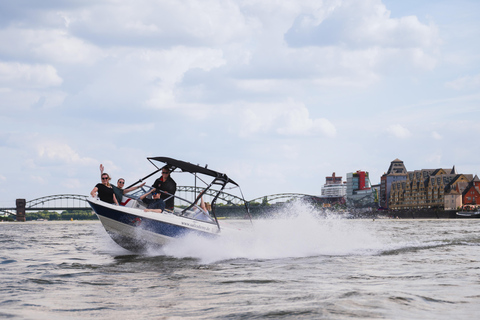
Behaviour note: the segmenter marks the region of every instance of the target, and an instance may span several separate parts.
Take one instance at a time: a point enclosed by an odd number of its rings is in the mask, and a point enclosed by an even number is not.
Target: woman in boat
[[[209,203],[205,203],[203,199],[203,196],[202,196],[200,201],[200,206],[207,215],[209,215],[209,211],[211,210],[211,205]]]
[[[209,203],[205,203],[203,199],[203,194],[200,199],[200,205],[199,207],[195,205],[192,210],[194,212],[189,216],[192,218],[197,220],[208,221],[212,221],[212,219],[209,213],[211,209],[211,205]],[[196,203],[197,202],[193,203],[196,204]]]
[[[170,210],[174,210],[174,199],[173,195],[175,194],[176,190],[176,183],[170,176],[170,170],[168,166],[164,166],[161,171],[162,171],[162,175],[160,178],[156,179],[152,187],[159,191],[161,195],[161,199],[165,201],[166,205],[166,209]]]
[[[117,206],[118,204],[116,197],[115,197],[113,189],[109,182],[111,178],[110,177],[107,173],[102,173],[101,177],[102,183],[98,183],[93,189],[90,193],[92,197],[96,197],[98,194],[98,198],[102,201],[113,204],[114,202]]]
[[[117,202],[123,205],[122,202],[123,195],[131,191],[135,190],[144,186],[145,182],[137,186],[135,186],[125,189],[123,189],[125,184],[125,179],[121,178],[120,177],[117,181],[117,186],[111,185],[112,188],[115,195],[117,199]],[[104,169],[104,168],[103,164],[100,164],[100,169],[101,175],[103,175]]]

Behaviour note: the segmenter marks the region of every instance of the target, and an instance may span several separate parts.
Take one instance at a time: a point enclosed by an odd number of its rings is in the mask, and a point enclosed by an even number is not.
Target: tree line
[[[44,210],[45,211],[30,212],[26,212],[26,220],[29,221],[41,219],[53,221],[58,220],[58,221],[65,220],[98,220],[97,216],[91,211],[77,210],[65,210],[60,213]]]

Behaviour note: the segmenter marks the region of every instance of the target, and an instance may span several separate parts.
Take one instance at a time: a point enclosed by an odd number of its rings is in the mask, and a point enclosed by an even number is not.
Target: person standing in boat
[[[110,176],[106,173],[102,173],[101,178],[102,183],[98,183],[90,193],[92,197],[96,197],[98,194],[98,198],[102,201],[113,204],[114,203],[118,206],[118,202],[114,194],[114,192],[112,186],[109,181],[111,180]]]
[[[155,189],[153,189],[146,193],[140,197],[140,201],[141,199],[146,205],[147,203],[147,209],[144,209],[145,212],[155,212],[162,213],[165,208],[166,204],[165,203],[160,197],[161,196],[160,192]],[[152,199],[147,198],[148,194],[152,194]]]
[[[145,185],[145,182],[140,185],[131,187],[132,188],[123,189],[125,184],[125,179],[121,178],[120,177],[117,181],[117,186],[112,185],[113,190],[115,195],[117,199],[117,202],[123,205],[122,202],[123,195],[129,192],[137,189]],[[100,170],[101,174],[103,174],[104,168],[103,164],[100,164]]]
[[[173,195],[175,194],[176,190],[176,183],[170,176],[170,170],[168,166],[164,166],[161,171],[162,171],[162,175],[160,178],[156,179],[152,187],[156,189],[156,190],[160,192],[160,198],[165,202],[166,206],[165,208],[169,210],[174,210],[174,199]]]

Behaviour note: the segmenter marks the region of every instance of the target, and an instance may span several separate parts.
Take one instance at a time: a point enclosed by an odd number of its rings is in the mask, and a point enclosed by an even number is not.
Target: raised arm
[[[144,199],[150,194],[156,190],[155,188],[152,188],[149,192],[144,194],[145,195],[140,196],[140,198],[138,199],[142,200]]]
[[[203,199],[203,195],[201,198],[200,205],[200,206],[205,212],[209,212],[208,211],[206,207],[205,203]]]
[[[140,185],[131,187],[123,190],[123,194],[125,194],[129,192],[137,189],[144,186],[146,183],[144,182]]]

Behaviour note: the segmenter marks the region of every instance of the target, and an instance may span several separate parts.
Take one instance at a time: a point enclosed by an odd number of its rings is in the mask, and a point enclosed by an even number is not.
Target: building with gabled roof
[[[388,201],[389,208],[394,209],[416,209],[439,208],[451,210],[455,209],[462,205],[461,200],[463,192],[474,179],[473,175],[467,174],[458,174],[454,165],[453,169],[446,169],[442,168],[434,169],[427,169],[408,171],[405,180],[393,182],[391,185]]]
[[[476,206],[480,205],[480,180],[476,174],[475,177],[468,183],[467,187],[463,190],[462,195],[462,199],[463,205],[469,205]]]
[[[380,190],[379,201],[380,207],[387,208],[389,207],[389,201],[391,188],[391,184],[395,182],[403,181],[407,179],[407,170],[402,160],[398,159],[393,160],[388,168],[387,172],[382,175],[380,185]]]

